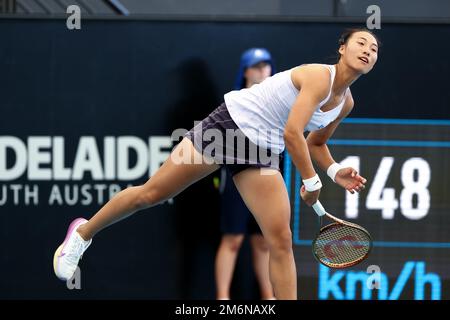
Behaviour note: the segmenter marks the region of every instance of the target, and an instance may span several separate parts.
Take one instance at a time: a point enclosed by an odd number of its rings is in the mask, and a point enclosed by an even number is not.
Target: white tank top
[[[285,147],[283,136],[284,130],[291,108],[299,93],[291,79],[291,73],[293,69],[290,69],[271,76],[259,84],[255,84],[250,88],[232,91],[224,95],[225,102],[232,119],[242,131],[253,143],[277,153],[282,153]],[[331,95],[331,90],[334,80],[336,71],[334,65],[320,64],[330,70],[331,82],[330,90],[327,97],[319,103],[315,111],[305,129],[305,131],[315,131],[325,127],[337,118],[343,107],[348,88],[342,101],[339,105],[328,111],[324,112],[319,109],[327,102]]]

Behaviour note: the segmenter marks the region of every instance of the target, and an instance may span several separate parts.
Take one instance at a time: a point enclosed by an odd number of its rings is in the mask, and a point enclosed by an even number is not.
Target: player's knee
[[[288,225],[275,232],[273,236],[270,237],[270,239],[266,239],[269,247],[270,252],[271,256],[273,254],[279,254],[290,253],[292,250],[292,233]]]

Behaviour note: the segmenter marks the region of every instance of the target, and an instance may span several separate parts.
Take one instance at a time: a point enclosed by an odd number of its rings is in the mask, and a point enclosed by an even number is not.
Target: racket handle
[[[318,216],[322,216],[326,214],[326,212],[324,208],[320,202],[319,200],[314,204],[312,205],[313,209],[314,209]]]

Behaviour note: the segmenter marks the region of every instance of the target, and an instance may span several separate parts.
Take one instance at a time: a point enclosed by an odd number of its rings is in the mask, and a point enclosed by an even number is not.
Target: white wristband
[[[328,167],[327,171],[327,175],[335,182],[335,178],[336,174],[339,170],[343,168],[339,163],[334,163]]]
[[[322,187],[322,184],[320,179],[318,175],[317,174],[313,177],[308,179],[304,179],[303,181],[306,191],[310,192],[318,190]]]

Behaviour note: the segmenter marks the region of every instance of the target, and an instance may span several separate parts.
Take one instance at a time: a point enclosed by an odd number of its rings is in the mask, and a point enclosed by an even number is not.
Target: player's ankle
[[[86,226],[84,225],[82,225],[78,227],[76,231],[80,235],[83,240],[87,241],[91,240],[92,236],[88,233],[87,234]]]

